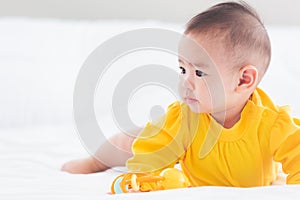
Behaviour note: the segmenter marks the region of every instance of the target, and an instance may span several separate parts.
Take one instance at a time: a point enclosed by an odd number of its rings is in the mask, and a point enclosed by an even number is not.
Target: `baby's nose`
[[[194,88],[194,75],[192,74],[186,74],[183,81],[183,84],[185,88],[193,90]]]

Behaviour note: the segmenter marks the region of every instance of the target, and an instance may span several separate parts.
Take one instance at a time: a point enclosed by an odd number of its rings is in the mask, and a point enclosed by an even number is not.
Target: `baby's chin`
[[[192,103],[184,101],[185,104],[188,105],[189,108],[192,112],[200,114],[203,113],[208,113],[208,110],[203,109],[203,106],[200,105],[199,102],[196,102]]]

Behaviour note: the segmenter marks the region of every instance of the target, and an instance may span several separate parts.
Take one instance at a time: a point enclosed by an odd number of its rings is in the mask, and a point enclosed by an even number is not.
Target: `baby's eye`
[[[202,77],[206,75],[205,73],[199,70],[197,70],[195,71],[197,76],[200,77]]]
[[[181,67],[179,67],[181,71],[180,72],[181,74],[185,74],[186,72],[185,68]]]

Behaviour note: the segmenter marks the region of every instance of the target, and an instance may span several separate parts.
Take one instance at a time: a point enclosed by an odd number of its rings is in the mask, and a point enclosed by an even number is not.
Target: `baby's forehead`
[[[220,54],[223,50],[220,49],[223,48],[220,44],[215,41],[207,39],[205,36],[187,34],[189,35],[183,35],[179,42],[178,47],[178,60],[183,62],[190,63],[196,66],[206,65],[207,66],[214,66],[216,61],[220,59]]]

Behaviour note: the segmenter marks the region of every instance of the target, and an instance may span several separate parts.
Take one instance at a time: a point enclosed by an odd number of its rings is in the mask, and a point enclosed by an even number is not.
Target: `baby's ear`
[[[256,67],[252,65],[247,65],[243,67],[242,67],[239,72],[239,81],[237,86],[236,89],[237,92],[249,92],[249,90],[253,91],[256,88],[258,80],[258,71]]]

